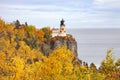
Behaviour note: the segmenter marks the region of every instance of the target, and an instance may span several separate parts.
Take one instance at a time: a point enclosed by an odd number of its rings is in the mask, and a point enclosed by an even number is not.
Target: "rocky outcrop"
[[[78,56],[77,49],[77,43],[75,39],[70,35],[63,37],[61,37],[59,36],[51,38],[50,40],[45,43],[47,44],[42,44],[41,49],[44,54],[44,55],[48,56],[52,51],[59,47],[66,46],[67,48],[67,49],[71,50],[76,57]]]

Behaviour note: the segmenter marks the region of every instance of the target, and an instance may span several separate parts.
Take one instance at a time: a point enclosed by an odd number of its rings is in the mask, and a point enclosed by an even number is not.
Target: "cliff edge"
[[[70,50],[71,50],[75,57],[79,56],[78,55],[77,50],[77,44],[76,40],[71,36],[73,35],[69,35],[65,36],[64,37],[62,36],[58,36],[54,37],[47,41],[46,42],[46,43],[41,45],[41,50],[44,54],[44,55],[48,56],[51,52],[57,48],[64,46],[68,47],[66,48]]]

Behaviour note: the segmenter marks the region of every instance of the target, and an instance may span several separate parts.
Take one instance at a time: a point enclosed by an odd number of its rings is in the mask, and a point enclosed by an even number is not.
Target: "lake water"
[[[115,60],[119,58],[120,58],[120,29],[67,29],[67,33],[72,34],[75,38],[77,42],[78,48],[78,54],[79,60],[80,58],[83,62],[84,61],[88,62],[89,65],[91,62],[96,63],[94,64],[98,67],[103,59],[105,59],[107,49],[112,48],[113,48],[113,56],[115,59]]]

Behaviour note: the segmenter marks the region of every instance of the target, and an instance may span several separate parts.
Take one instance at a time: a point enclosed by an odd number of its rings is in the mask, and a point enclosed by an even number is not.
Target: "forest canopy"
[[[46,41],[50,40],[51,36],[51,32],[50,27],[45,27],[40,29],[36,29],[36,27],[32,25],[27,24],[27,22],[24,23],[26,24],[20,24],[19,20],[14,21],[16,22],[6,23],[4,20],[0,19],[0,80],[119,80],[120,78],[120,60],[119,58],[116,62],[114,59],[112,55],[112,49],[108,50],[105,58],[101,63],[100,67],[98,69],[94,63],[91,63],[89,67],[88,64],[82,65],[80,65],[78,59],[74,56],[72,52],[64,46],[57,48],[53,51],[47,56],[44,55],[41,50],[40,47],[41,44],[46,43]]]

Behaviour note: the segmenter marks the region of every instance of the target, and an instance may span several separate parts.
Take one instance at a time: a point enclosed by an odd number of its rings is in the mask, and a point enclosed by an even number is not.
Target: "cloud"
[[[111,9],[116,7],[112,6],[113,4],[112,5],[113,2],[109,2],[113,0],[108,1],[109,0],[94,0],[92,3],[92,0],[77,0],[73,1],[73,0],[68,1],[62,0],[42,0],[44,1],[39,0],[33,1],[35,0],[17,0],[19,1],[13,0],[9,1],[9,3],[5,3],[6,1],[7,0],[2,0],[5,2],[1,2],[0,5],[0,16],[1,16],[7,21],[12,21],[18,19],[23,22],[28,21],[28,23],[37,25],[37,27],[43,27],[47,25],[52,26],[59,26],[59,20],[63,18],[65,19],[67,27],[72,28],[70,27],[79,28],[90,28],[97,27],[102,28],[106,27],[108,28],[113,26],[114,25],[116,26],[114,27],[119,27],[120,23],[119,24],[120,19],[119,14],[120,16],[120,12],[118,10],[114,11],[113,10],[115,9]],[[105,4],[110,4],[106,6]],[[114,1],[117,1],[118,0],[114,0]],[[115,2],[114,3],[114,4],[115,6]]]
[[[96,5],[94,6],[101,9],[120,9],[120,0],[94,0],[94,2],[92,2]]]
[[[1,4],[0,6],[1,10],[24,10],[31,11],[35,11],[48,12],[48,11],[53,12],[51,11],[58,12],[69,12],[83,10],[81,9],[76,8],[72,7],[72,8],[66,6],[62,6],[50,5],[11,5]]]

